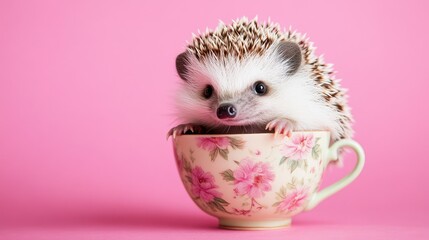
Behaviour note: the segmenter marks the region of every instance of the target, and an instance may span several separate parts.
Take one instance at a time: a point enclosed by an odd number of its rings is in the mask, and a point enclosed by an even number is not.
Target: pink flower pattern
[[[219,211],[230,214],[246,216],[250,216],[260,210],[269,208],[262,202],[258,202],[272,190],[272,183],[276,177],[270,163],[256,160],[262,155],[260,149],[254,149],[252,152],[257,159],[245,158],[240,161],[230,158],[239,166],[234,169],[230,169],[220,172],[223,180],[231,183],[233,192],[236,194],[230,197],[244,197],[242,207],[231,205],[227,198],[224,200],[215,179],[214,173],[209,171],[205,172],[200,166],[193,166],[193,162],[188,161],[185,154],[175,155],[176,160],[179,171],[183,171],[188,181],[188,189],[193,196],[200,200],[200,205],[208,211]],[[290,140],[279,146],[283,156],[281,163],[289,161],[296,162],[296,167],[303,167],[302,160],[307,159],[309,153],[320,151],[317,147],[317,140],[313,134],[295,133]],[[271,207],[279,214],[290,214],[302,208],[309,196],[308,190],[303,183],[293,181],[281,188],[277,195],[277,201]],[[243,149],[246,143],[241,139],[230,137],[198,137],[197,142],[198,148],[203,149],[210,152],[209,155],[213,162],[218,155],[227,160],[228,149]],[[310,168],[303,170],[312,174],[316,174],[316,170],[315,166],[310,165]],[[314,154],[311,154],[311,158],[319,160],[314,164],[321,164],[322,159],[317,159]]]
[[[201,137],[197,139],[197,146],[201,148],[206,150],[211,151],[218,149],[227,149],[230,144],[230,139],[227,137]]]
[[[238,169],[233,172],[235,189],[234,190],[237,195],[247,195],[252,198],[258,198],[264,196],[264,192],[271,191],[271,183],[274,179],[275,175],[270,168],[269,164],[261,162],[255,163],[249,159],[245,159],[240,162]]]
[[[216,197],[221,197],[222,194],[219,191],[215,190],[219,187],[215,184],[215,181],[213,175],[209,172],[204,172],[202,168],[198,166],[194,168],[193,168],[191,172],[192,185],[191,190],[194,195],[201,198],[203,201],[207,203],[212,201]]]
[[[295,210],[301,206],[306,198],[307,198],[307,191],[300,189],[301,190],[296,190],[286,195],[277,207],[277,212],[284,212],[289,213]]]
[[[281,150],[285,157],[287,157],[294,160],[300,160],[304,158],[312,149],[315,143],[314,136],[311,134],[297,134],[292,137],[291,141],[285,144],[283,148]]]

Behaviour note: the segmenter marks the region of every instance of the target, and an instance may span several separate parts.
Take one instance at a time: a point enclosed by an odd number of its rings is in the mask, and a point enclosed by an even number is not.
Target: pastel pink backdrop
[[[370,237],[428,237],[429,196],[427,186],[429,179],[427,158],[429,146],[428,89],[428,3],[422,1],[266,1],[255,3],[248,1],[158,1],[154,2],[134,1],[0,1],[0,216],[1,236],[5,239],[53,239],[59,236],[63,239],[201,238],[218,239],[245,237],[249,239],[287,237],[306,239],[317,237],[357,238]],[[184,50],[186,40],[190,40],[192,32],[216,27],[219,19],[228,22],[238,17],[257,15],[261,21],[268,19],[307,33],[328,62],[334,63],[343,86],[349,89],[350,101],[355,119],[355,138],[366,149],[367,161],[364,171],[357,181],[310,212],[298,216],[291,229],[268,232],[233,232],[216,229],[216,220],[201,212],[186,194],[177,174],[170,141],[165,140],[166,131],[173,126],[172,97],[178,81],[174,65],[175,56]],[[344,175],[354,165],[354,156],[348,153],[343,169],[329,168],[324,181],[325,185]]]

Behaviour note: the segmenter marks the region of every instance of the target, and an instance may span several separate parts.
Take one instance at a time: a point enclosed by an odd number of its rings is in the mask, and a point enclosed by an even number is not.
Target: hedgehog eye
[[[253,85],[253,89],[254,91],[257,95],[261,96],[266,94],[268,89],[266,85],[263,82],[259,81],[257,82]]]
[[[213,92],[213,87],[210,85],[208,85],[204,88],[203,93],[203,97],[207,99],[208,99],[212,96]]]

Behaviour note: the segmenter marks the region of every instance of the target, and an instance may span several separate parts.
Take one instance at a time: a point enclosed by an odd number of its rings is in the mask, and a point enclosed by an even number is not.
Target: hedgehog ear
[[[183,52],[176,57],[176,68],[178,75],[179,73],[180,78],[186,81],[189,79],[187,79],[188,75],[188,67],[187,69],[189,62],[189,56],[187,52]]]
[[[287,75],[291,75],[295,74],[298,70],[301,64],[302,60],[302,56],[301,49],[298,44],[294,43],[295,42],[281,41],[277,47],[277,51],[281,59],[287,63],[288,67]]]

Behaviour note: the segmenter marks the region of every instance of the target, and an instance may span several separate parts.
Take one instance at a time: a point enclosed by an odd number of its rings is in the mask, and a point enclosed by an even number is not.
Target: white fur
[[[214,56],[210,56],[202,61],[198,61],[193,54],[189,54],[188,80],[182,82],[176,99],[177,107],[177,115],[183,124],[188,123],[212,126],[217,125],[250,125],[257,124],[264,125],[277,118],[288,118],[294,125],[293,130],[331,130],[333,140],[337,138],[341,129],[337,121],[339,113],[326,105],[322,97],[321,91],[311,78],[311,70],[309,66],[303,64],[297,73],[287,77],[288,63],[279,58],[276,52],[276,43],[261,56],[252,56],[240,60],[230,56],[223,59],[218,59]],[[224,102],[239,102],[243,91],[251,91],[251,86],[257,81],[264,81],[269,87],[270,93],[265,96],[258,96],[254,94],[254,100],[258,103],[250,109],[243,107],[238,112],[235,123],[227,123],[217,118],[215,109],[211,100],[202,99],[201,95],[205,86],[209,84],[213,86],[218,100],[214,105]]]

